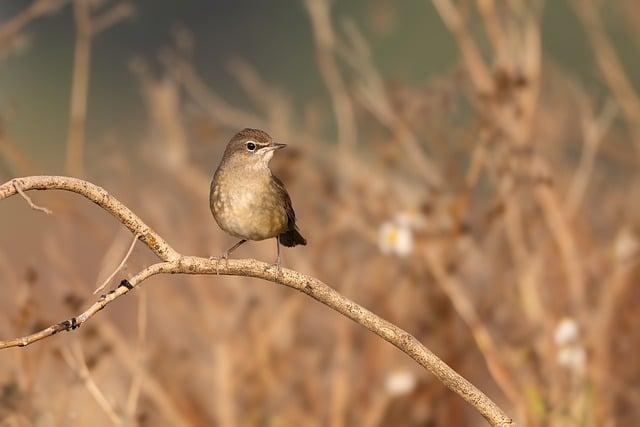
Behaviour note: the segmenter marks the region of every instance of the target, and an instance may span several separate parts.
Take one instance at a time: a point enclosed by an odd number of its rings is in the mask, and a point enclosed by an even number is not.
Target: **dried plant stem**
[[[31,4],[7,22],[0,27],[0,51],[15,37],[30,23],[44,15],[51,13],[63,7],[69,0],[34,0]]]
[[[425,251],[425,258],[430,270],[445,293],[451,301],[455,309],[469,328],[476,343],[484,358],[493,378],[514,405],[521,401],[519,388],[510,372],[485,324],[480,319],[470,300],[465,294],[461,286],[454,277],[447,273],[444,262],[437,251],[429,249]]]
[[[332,365],[331,394],[329,426],[334,427],[342,427],[346,425],[349,398],[351,388],[349,362],[352,350],[352,342],[351,325],[344,322],[336,322],[336,328],[335,332],[338,342],[334,355]],[[353,275],[350,275],[346,281],[343,291],[347,292],[352,289]]]
[[[273,265],[249,259],[220,262],[206,258],[183,255],[177,252],[163,239],[119,201],[98,186],[75,178],[51,176],[33,176],[19,179],[23,190],[44,190],[59,189],[75,192],[93,201],[115,217],[132,232],[141,234],[140,238],[162,261],[147,267],[133,276],[120,287],[102,296],[92,305],[77,316],[49,327],[33,334],[6,341],[0,341],[0,349],[19,346],[25,346],[63,331],[76,329],[113,301],[136,287],[148,278],[157,274],[222,274],[258,278],[299,290],[370,330],[398,348],[436,376],[440,381],[467,401],[494,426],[510,426],[515,424],[494,402],[440,359],[409,333],[383,319],[347,298],[317,279],[285,268],[278,274]],[[13,180],[0,185],[0,201],[18,193]]]
[[[487,35],[494,52],[499,55],[507,50],[505,47],[507,43],[507,36],[504,31],[500,22],[500,18],[494,0],[476,0],[477,6],[483,20]],[[499,59],[503,60],[507,60],[510,58],[506,57]]]
[[[83,383],[91,396],[92,396],[114,425],[119,426],[124,424],[121,416],[116,411],[111,403],[99,388],[93,379],[87,366],[83,352],[79,346],[74,346],[75,352],[68,348],[63,350],[62,355],[65,361]]]
[[[135,234],[128,250],[124,257],[120,263],[116,268],[109,276],[93,293],[94,295],[96,294],[106,287],[113,278],[123,267],[129,258],[135,246],[136,241],[138,240],[140,236],[139,234]]]
[[[565,204],[569,219],[578,214],[580,205],[584,198],[587,191],[587,187],[593,171],[596,156],[598,149],[611,125],[616,117],[617,111],[617,105],[610,99],[605,105],[602,112],[599,117],[595,118],[590,115],[584,118],[582,122],[582,129],[584,141],[584,145],[579,164],[569,189],[567,193],[568,197]]]
[[[555,193],[548,185],[538,185],[533,193],[542,209],[546,222],[551,234],[554,239],[559,250],[572,299],[571,302],[579,316],[586,314],[586,294],[584,272],[582,267],[577,245],[565,214]]]
[[[228,340],[223,340],[220,342],[214,343],[212,347],[212,353],[214,361],[214,369],[215,377],[214,384],[216,408],[216,417],[217,425],[233,427],[238,425],[236,411],[234,402],[233,383],[233,372],[234,358]]]
[[[342,153],[345,154],[354,147],[357,139],[357,131],[355,123],[355,116],[353,106],[346,89],[346,85],[341,74],[334,54],[335,46],[335,36],[330,21],[330,2],[325,0],[305,0],[305,5],[311,20],[316,47],[318,65],[322,77],[331,97],[338,131],[338,137]]]
[[[84,160],[85,128],[88,90],[92,32],[91,27],[91,16],[90,5],[87,0],[74,0],[74,11],[77,35],[75,47],[72,83],[69,131],[67,145],[66,171],[74,175],[82,175],[84,171]]]
[[[70,107],[70,117],[67,146],[66,169],[68,173],[78,176],[84,174],[84,162],[87,107],[89,86],[91,55],[91,46],[94,36],[112,26],[133,15],[134,9],[130,4],[122,3],[116,5],[106,12],[97,17],[92,16],[92,2],[88,0],[74,0],[74,14],[76,30],[76,37]]]
[[[187,94],[213,118],[218,122],[223,125],[236,128],[243,128],[249,123],[252,127],[265,128],[266,122],[261,116],[251,113],[235,107],[226,102],[219,94],[210,89],[196,72],[191,65],[182,59],[172,56],[163,58],[167,66],[167,70],[177,82],[181,84]],[[143,73],[141,77],[146,77]]]
[[[467,29],[462,15],[451,0],[432,0],[433,4],[451,33],[455,37],[459,47],[468,72],[474,84],[480,93],[485,94],[490,93],[493,89],[493,83],[490,72],[481,54],[479,49],[470,33]]]
[[[621,61],[606,31],[606,27],[602,21],[597,2],[581,2],[573,0],[568,3],[572,5],[585,30],[597,63],[606,83],[609,87],[630,127],[636,144],[636,150],[640,152],[640,98],[625,70]]]
[[[136,352],[138,357],[136,369],[129,391],[125,409],[127,424],[133,425],[133,423],[141,393],[145,367],[144,364],[146,360],[146,349],[145,344],[147,325],[147,296],[145,292],[139,293],[138,316],[137,322],[138,324],[138,347]]]
[[[39,167],[22,152],[16,145],[6,134],[3,129],[0,128],[0,157],[4,157],[5,160],[15,174],[34,174],[38,172]]]

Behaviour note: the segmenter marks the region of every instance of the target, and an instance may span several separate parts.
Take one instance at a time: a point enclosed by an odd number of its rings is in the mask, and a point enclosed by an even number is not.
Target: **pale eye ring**
[[[256,144],[252,141],[248,141],[246,145],[248,151],[255,151],[256,147]]]

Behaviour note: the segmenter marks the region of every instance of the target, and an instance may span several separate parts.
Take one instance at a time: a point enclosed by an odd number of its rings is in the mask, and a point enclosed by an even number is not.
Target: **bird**
[[[286,147],[286,144],[275,143],[269,134],[259,129],[245,128],[236,134],[229,140],[220,163],[213,176],[210,191],[210,208],[216,222],[221,229],[240,240],[217,259],[227,261],[230,254],[240,246],[248,241],[260,241],[272,238],[276,239],[277,255],[275,263],[277,273],[281,271],[280,262],[280,244],[289,247],[308,244],[306,240],[301,234],[296,223],[296,217],[290,197],[282,181],[274,175],[269,167],[269,163],[275,152]]]

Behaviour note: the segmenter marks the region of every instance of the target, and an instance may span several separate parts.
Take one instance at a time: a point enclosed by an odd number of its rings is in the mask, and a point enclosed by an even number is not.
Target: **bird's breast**
[[[270,184],[270,177],[263,179],[255,179],[245,176],[236,176],[235,178],[227,176],[220,176],[214,182],[211,192],[211,210],[216,221],[222,229],[239,238],[254,240],[262,240],[277,236],[286,230],[287,224],[286,213],[277,193]]]

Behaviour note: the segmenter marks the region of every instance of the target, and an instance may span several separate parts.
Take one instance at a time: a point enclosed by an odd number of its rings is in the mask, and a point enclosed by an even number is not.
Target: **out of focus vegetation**
[[[544,2],[540,1],[434,0],[423,5],[446,32],[433,56],[457,58],[451,65],[424,70],[431,57],[433,20],[398,12],[401,2],[292,1],[281,7],[298,8],[308,19],[291,23],[290,38],[307,38],[313,49],[313,69],[301,69],[322,85],[323,94],[265,76],[262,65],[273,74],[274,64],[249,62],[230,36],[225,42],[235,59],[217,64],[237,85],[237,97],[201,70],[207,46],[185,22],[166,29],[164,46],[124,60],[118,51],[100,50],[100,39],[154,18],[154,9],[131,2],[74,0],[14,2],[14,13],[0,21],[0,69],[16,74],[15,64],[36,52],[42,55],[37,28],[59,24],[61,33],[72,30],[68,102],[51,113],[65,130],[65,139],[31,140],[46,123],[31,119],[22,104],[49,104],[48,93],[15,94],[0,105],[0,174],[1,178],[61,171],[90,179],[116,195],[183,253],[217,255],[233,241],[216,227],[208,208],[209,180],[228,137],[243,127],[260,127],[290,146],[272,165],[290,191],[308,246],[283,251],[283,264],[322,279],[360,303],[412,333],[509,412],[520,425],[630,426],[640,424],[640,323],[638,281],[639,226],[640,104],[636,67],[640,42],[640,4],[633,0]],[[297,293],[241,277],[158,277],[75,332],[0,353],[0,425],[161,425],[376,426],[483,425],[484,421],[461,400],[391,346]],[[68,194],[33,194],[54,216],[34,213],[17,197],[0,205],[0,338],[15,337],[66,318],[92,301],[91,291],[113,271],[128,249],[132,237],[97,208]],[[94,118],[91,77],[110,68],[127,71],[133,90],[106,107]],[[234,255],[269,260],[275,256],[272,242],[247,244]],[[393,74],[393,61],[403,57],[400,39],[411,44],[417,67]],[[149,263],[153,256],[138,244],[122,276]],[[111,118],[123,117],[122,110],[138,118],[123,131]],[[42,66],[35,87],[55,71]],[[246,28],[241,14],[228,27]],[[4,80],[0,91],[12,92],[11,81]]]

